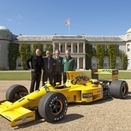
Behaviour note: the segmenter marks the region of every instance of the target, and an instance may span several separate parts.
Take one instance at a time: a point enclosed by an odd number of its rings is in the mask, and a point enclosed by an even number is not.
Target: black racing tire
[[[16,85],[13,85],[7,89],[6,94],[6,100],[11,101],[9,102],[14,102],[27,95],[28,93],[28,92],[27,88],[22,85],[14,84]]]
[[[128,85],[126,81],[120,80],[115,80],[113,81],[112,81],[109,87],[109,91],[112,97],[117,98],[123,99],[127,97],[129,88],[128,89]]]
[[[65,117],[68,107],[68,105],[66,97],[62,94],[58,92],[49,92],[45,94],[40,100],[38,106],[38,111],[41,117],[45,119],[46,121],[51,123],[59,121]]]

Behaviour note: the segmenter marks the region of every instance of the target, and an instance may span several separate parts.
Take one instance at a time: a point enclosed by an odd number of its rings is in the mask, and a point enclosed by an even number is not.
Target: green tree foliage
[[[120,69],[126,70],[127,68],[127,62],[128,64],[127,55],[123,52],[118,50],[117,48],[118,48],[116,44],[112,44],[106,45],[107,49],[105,51],[105,44],[96,44],[95,49],[91,44],[87,43],[86,44],[86,69],[91,69],[91,60],[92,56],[96,56],[98,60],[98,68],[103,68],[104,58],[106,56],[110,57],[109,58],[109,62],[111,70],[112,69],[116,68],[116,58],[118,55],[121,59],[122,64],[122,68]]]
[[[108,47],[108,54],[110,62],[109,61],[110,67],[111,69],[115,69],[116,67],[116,58],[118,53],[117,49],[117,45],[115,44],[109,44]]]
[[[32,53],[33,55],[35,53],[36,49],[40,49],[42,52],[43,48],[43,45],[40,43],[35,43],[37,44],[33,44],[33,48]]]
[[[96,54],[98,65],[99,70],[100,69],[103,68],[103,62],[105,54],[105,45],[103,44],[97,44],[96,47]]]
[[[16,62],[17,58],[19,55],[19,44],[15,43],[10,43],[8,49],[9,53],[8,51],[8,57],[9,69],[11,70],[15,70],[16,68]]]
[[[121,56],[122,66],[123,71],[124,70],[128,69],[127,68],[128,61],[127,56],[125,53],[126,52],[121,52]]]
[[[51,44],[46,44],[46,52],[48,50],[52,52],[53,52],[53,45]]]
[[[92,45],[87,43],[85,45],[86,59],[86,69],[91,69],[91,64],[92,50]]]
[[[22,65],[23,69],[27,69],[26,65],[26,61],[31,54],[30,45],[31,44],[29,44],[23,43],[25,44],[21,44],[20,47],[20,56],[22,63]]]

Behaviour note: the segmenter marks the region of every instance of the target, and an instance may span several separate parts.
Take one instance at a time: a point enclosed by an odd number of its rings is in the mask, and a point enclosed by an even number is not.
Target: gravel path
[[[55,124],[51,124],[43,120],[39,120],[26,124],[22,126],[13,128],[9,126],[9,121],[1,117],[0,118],[0,123],[1,123],[0,127],[0,131],[15,131],[13,130],[20,131],[68,131],[131,131],[131,107],[130,109],[131,101],[131,94],[129,94],[128,98],[124,100],[116,99],[101,101],[85,105],[80,104],[74,105],[69,105],[69,106],[66,117],[61,121]],[[8,87],[13,84],[22,84],[26,86],[27,87],[29,87],[30,82],[28,81],[0,81],[0,100],[3,100],[5,97],[5,93]],[[131,85],[131,80],[128,80],[128,84]],[[131,87],[130,90],[131,92]]]

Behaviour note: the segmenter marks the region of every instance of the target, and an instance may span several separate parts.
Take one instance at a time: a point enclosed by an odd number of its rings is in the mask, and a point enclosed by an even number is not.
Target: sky
[[[124,35],[129,28],[131,28],[131,0],[0,0],[0,26],[4,26],[8,28],[13,34],[32,35],[54,35],[55,33],[58,35],[80,35],[84,34],[86,35],[111,36],[115,36]],[[70,23],[69,25],[65,25],[65,21],[67,20],[70,19]]]

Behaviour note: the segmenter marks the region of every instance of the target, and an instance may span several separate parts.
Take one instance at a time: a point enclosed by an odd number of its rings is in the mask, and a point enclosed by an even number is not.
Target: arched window
[[[121,59],[118,55],[116,58],[116,69],[121,69]]]
[[[91,65],[92,69],[97,69],[97,58],[94,56],[92,56],[91,61]]]
[[[104,57],[103,68],[105,69],[109,69],[109,57],[107,56]]]
[[[22,69],[22,67],[21,58],[19,56],[16,61],[16,69]]]

